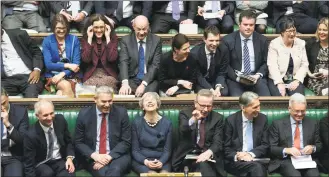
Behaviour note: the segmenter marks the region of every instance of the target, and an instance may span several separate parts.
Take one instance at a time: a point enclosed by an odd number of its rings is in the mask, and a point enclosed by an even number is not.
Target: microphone
[[[188,166],[184,166],[184,177],[188,177],[188,173],[189,169]]]

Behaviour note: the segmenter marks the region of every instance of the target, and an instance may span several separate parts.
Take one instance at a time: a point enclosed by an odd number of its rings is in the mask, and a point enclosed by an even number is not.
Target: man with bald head
[[[157,75],[157,71],[160,61],[161,54],[161,50],[162,46],[160,37],[157,36],[149,32],[149,21],[145,16],[141,15],[136,17],[133,23],[134,32],[132,34],[122,37],[120,44],[121,49],[119,56],[119,63],[121,86],[119,94],[123,95],[127,95],[134,94],[138,97],[142,96],[146,92],[158,92],[158,84],[156,80]]]

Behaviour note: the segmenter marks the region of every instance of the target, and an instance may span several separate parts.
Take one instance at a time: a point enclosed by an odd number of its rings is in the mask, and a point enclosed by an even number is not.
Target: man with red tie
[[[79,113],[77,120],[75,134],[75,146],[77,154],[84,159],[86,159],[85,164],[89,172],[94,176],[123,176],[129,168],[131,159],[129,155],[131,143],[131,133],[127,110],[123,107],[113,105],[113,96],[114,92],[113,88],[106,86],[97,87],[94,99],[96,105],[82,109]]]
[[[317,168],[295,169],[291,161],[291,156],[295,157],[303,155],[312,155],[313,160],[318,161],[314,155],[321,151],[322,145],[319,134],[319,126],[317,121],[306,117],[306,110],[307,104],[305,96],[299,93],[295,93],[290,97],[289,104],[289,109],[290,115],[285,118],[278,120],[274,120],[269,130],[270,151],[272,158],[269,165],[268,170],[271,174],[273,172],[277,172],[284,176],[296,176],[311,177],[320,176]]]

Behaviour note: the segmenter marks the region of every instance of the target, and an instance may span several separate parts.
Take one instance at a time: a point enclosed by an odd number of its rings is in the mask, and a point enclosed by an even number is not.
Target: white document
[[[291,161],[295,169],[301,169],[316,168],[317,166],[316,162],[312,160],[312,159],[311,155],[304,155],[302,156],[296,156],[298,157],[291,156]]]
[[[191,154],[187,154],[185,157],[185,159],[191,159],[194,160],[192,159],[196,160],[198,156],[199,155]],[[207,160],[210,162],[216,163],[216,161],[212,159]]]
[[[205,20],[210,19],[219,18],[218,13],[219,12],[209,13],[205,13],[204,11],[203,16]]]
[[[262,13],[258,15],[257,18],[258,19],[268,18],[268,14],[264,13]]]
[[[179,33],[186,34],[198,34],[198,25],[196,24],[180,24],[179,27]]]

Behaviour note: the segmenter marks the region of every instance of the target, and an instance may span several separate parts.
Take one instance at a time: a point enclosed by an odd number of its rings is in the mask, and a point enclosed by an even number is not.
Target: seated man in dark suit
[[[225,51],[218,47],[220,42],[220,33],[217,27],[213,25],[206,27],[204,34],[204,43],[199,44],[192,49],[190,53],[196,58],[200,72],[198,78],[198,83],[196,86],[196,91],[203,89],[210,89],[216,97],[221,96],[228,96],[228,89],[226,83],[227,70],[228,60],[228,55],[227,51]]]
[[[84,108],[80,110],[77,120],[75,134],[75,146],[76,152],[86,160],[85,165],[87,166],[87,170],[94,176],[123,176],[129,168],[131,160],[130,154],[131,138],[131,130],[128,118],[127,110],[123,107],[113,105],[113,97],[114,91],[111,87],[105,86],[101,86],[96,89],[95,97],[94,98],[96,105]]]
[[[133,29],[132,23],[136,16],[140,15],[144,15],[145,16],[149,19],[151,18],[152,2],[150,1],[94,1],[95,8],[95,12],[99,14],[105,15],[109,21],[113,26],[115,28],[119,26],[126,26],[132,29]]]
[[[224,171],[223,156],[223,131],[224,123],[222,115],[212,110],[214,97],[211,91],[206,89],[201,89],[198,93],[194,102],[195,108],[181,111],[179,115],[179,144],[174,152],[172,162],[173,170],[177,172],[183,171],[184,166],[188,166],[191,171],[201,171],[202,176],[226,176],[226,172]],[[188,160],[184,158],[188,154],[197,154],[197,160]],[[208,160],[215,160],[216,162],[211,162]]]
[[[324,169],[322,170],[325,171],[327,173],[329,173],[329,117],[327,112],[327,116],[320,121],[320,135],[323,145],[322,152],[322,156],[321,154],[320,159],[321,165],[322,165]]]
[[[23,176],[23,166],[22,162],[23,156],[23,141],[24,137],[28,130],[29,123],[28,122],[28,118],[27,109],[13,104],[9,104],[8,95],[5,89],[1,87],[1,120],[0,124],[1,128],[0,127],[1,135],[1,171],[0,176]]]
[[[66,176],[75,176],[74,172],[75,168],[73,162],[74,157],[75,155],[67,123],[63,115],[54,113],[54,106],[52,102],[47,100],[41,100],[34,104],[35,116],[39,119],[30,129],[24,139],[24,158],[25,176],[28,177],[40,176],[44,177],[49,176]]]
[[[4,30],[2,28],[1,33],[1,47],[2,53],[0,57],[1,63],[1,84],[6,90],[10,96],[15,96],[22,93],[24,97],[29,98],[34,98],[38,97],[38,94],[42,91],[43,85],[39,80],[40,78],[40,73],[44,66],[43,61],[43,57],[42,53],[40,49],[32,40],[29,36],[26,31],[18,29]]]
[[[159,66],[161,55],[161,51],[162,45],[160,37],[157,36],[149,32],[149,23],[148,19],[144,16],[141,15],[136,17],[133,24],[134,32],[130,35],[122,37],[120,44],[119,66],[120,70],[120,79],[122,80],[122,84],[119,93],[125,95],[133,93],[138,97],[142,96],[146,92],[158,92],[157,71]]]
[[[197,2],[195,1],[187,1],[173,0],[171,1],[153,1],[152,9],[153,15],[151,25],[151,32],[154,33],[167,33],[170,29],[174,29],[178,30],[179,28],[179,24],[193,24],[193,21],[197,13]]]
[[[295,169],[291,161],[291,156],[295,157],[303,155],[311,155],[313,160],[317,162],[317,157],[318,152],[321,152],[322,147],[322,143],[320,140],[319,129],[319,125],[317,121],[306,117],[306,110],[307,104],[305,96],[299,93],[295,93],[290,97],[289,104],[289,109],[290,115],[282,119],[273,121],[269,131],[270,152],[272,157],[269,165],[268,170],[271,174],[273,172],[277,172],[284,176],[294,176],[313,177],[320,176],[318,168]]]
[[[260,113],[260,104],[259,97],[256,93],[250,92],[245,92],[239,97],[239,102],[241,110],[231,115],[226,119],[225,126],[225,141],[224,145],[225,155],[225,169],[230,173],[236,176],[241,176],[262,177],[267,176],[267,171],[266,166],[262,163],[258,161],[252,161],[256,158],[262,158],[266,157],[269,148],[267,132],[268,127],[266,115]]]
[[[239,27],[239,31],[234,32],[225,36],[222,43],[224,50],[228,50],[229,54],[228,74],[227,83],[229,90],[229,94],[232,96],[239,96],[245,91],[253,91],[262,96],[270,96],[270,92],[267,85],[267,78],[268,72],[267,63],[268,43],[266,37],[254,31],[255,30],[256,14],[251,10],[246,10],[241,13],[239,19],[240,23]],[[250,76],[252,82],[246,82],[244,78],[239,76],[244,75]]]

